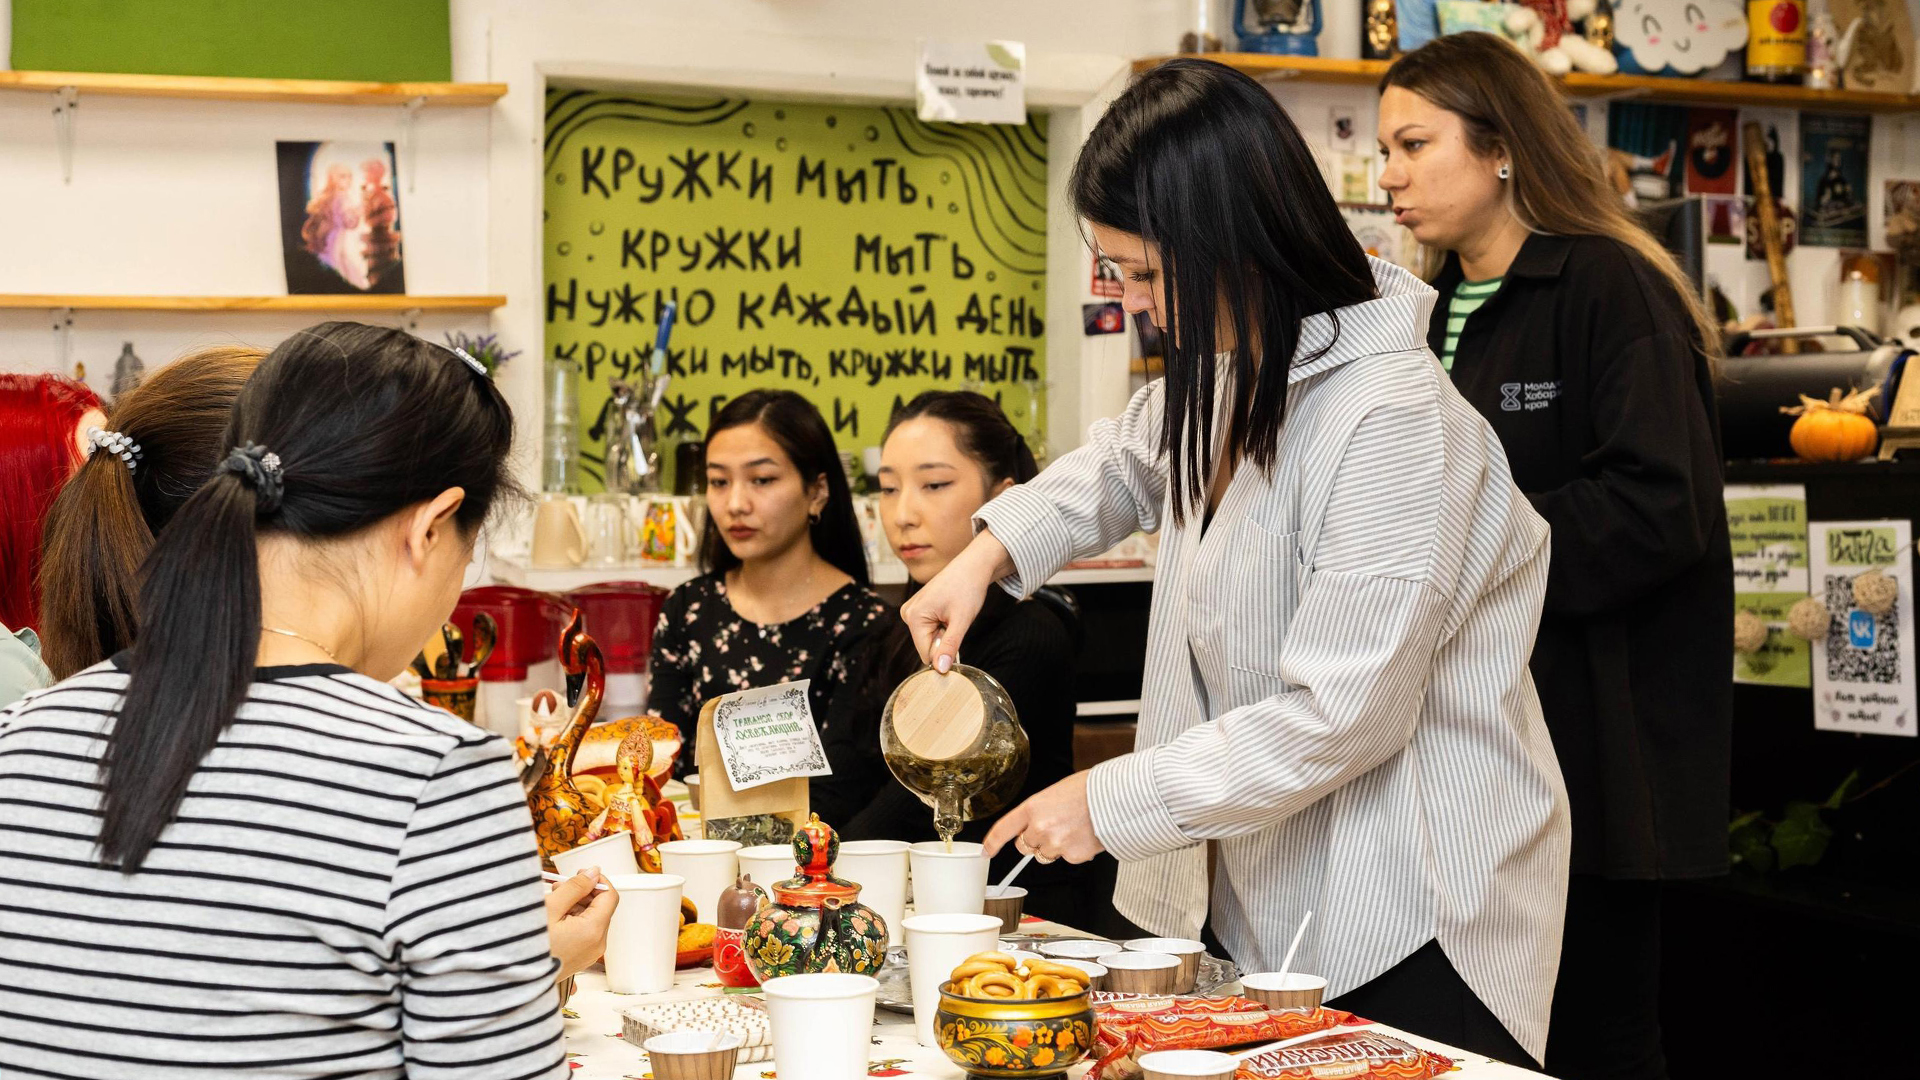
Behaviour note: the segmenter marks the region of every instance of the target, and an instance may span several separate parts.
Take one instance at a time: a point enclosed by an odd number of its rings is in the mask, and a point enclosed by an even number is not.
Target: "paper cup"
[[[693,839],[668,842],[659,846],[664,872],[682,877],[686,882],[683,895],[695,904],[700,922],[715,923],[720,894],[734,883],[738,875],[736,854],[743,847],[737,841]]]
[[[981,844],[956,842],[949,852],[942,840],[911,844],[910,855],[913,903],[916,914],[983,913],[989,864]]]
[[[776,977],[762,985],[769,1017],[775,1071],[781,1080],[857,1080],[867,1075],[876,995],[879,984],[874,978],[863,975],[830,973]]]
[[[994,915],[1002,920],[1002,933],[1017,934],[1021,922],[1024,900],[1029,893],[1024,887],[1012,886],[1005,889],[989,888],[983,902],[983,913]]]
[[[687,775],[683,782],[688,790],[688,799],[691,809],[698,813],[701,809],[701,799],[700,776],[697,772]]]
[[[1101,939],[1081,939],[1075,938],[1043,942],[1037,947],[1044,957],[1062,960],[1096,960],[1104,956],[1123,951],[1122,947],[1117,943]]]
[[[936,1047],[935,1018],[940,1002],[940,987],[950,980],[953,969],[975,954],[997,950],[1000,920],[984,914],[941,913],[915,915],[904,920],[904,925],[916,1038],[922,1046]]]
[[[1125,951],[1169,954],[1181,960],[1173,991],[1178,994],[1192,993],[1197,983],[1198,963],[1206,948],[1203,942],[1189,939],[1165,938],[1141,938],[1127,941],[1124,945]]]
[[[597,866],[604,876],[636,875],[641,872],[633,847],[632,833],[621,831],[557,854],[551,857],[557,872],[564,877]]]
[[[1109,970],[1105,990],[1116,993],[1173,994],[1181,959],[1171,954],[1133,951],[1124,951],[1101,958],[1099,962]]]
[[[1090,981],[1088,987],[1090,991],[1105,991],[1108,969],[1102,964],[1089,960],[1067,959],[1062,958],[1055,961],[1064,965],[1077,968],[1087,973]]]
[[[736,854],[739,872],[751,875],[753,881],[771,894],[771,888],[775,883],[795,877],[797,870],[793,848],[790,844],[763,845],[741,849]]]
[[[621,895],[608,929],[605,962],[608,988],[616,994],[658,993],[672,988],[677,950],[679,908],[684,879],[672,874],[644,874],[612,875],[607,880]]]
[[[742,1035],[700,1031],[674,1031],[655,1036],[645,1041],[643,1048],[649,1056],[655,1080],[730,1080],[744,1039]]]
[[[1275,972],[1245,974],[1242,978],[1243,995],[1275,1009],[1286,1008],[1312,1009],[1321,1005],[1327,983],[1323,977],[1293,971],[1283,976]]]
[[[1205,1050],[1171,1050],[1152,1052],[1142,1055],[1137,1062],[1147,1080],[1231,1080],[1238,1068],[1239,1059],[1229,1054]]]
[[[909,868],[909,845],[906,841],[886,840],[862,840],[842,842],[834,869],[835,876],[861,885],[860,901],[874,911],[887,926],[890,946],[904,941],[901,923],[905,916]]]

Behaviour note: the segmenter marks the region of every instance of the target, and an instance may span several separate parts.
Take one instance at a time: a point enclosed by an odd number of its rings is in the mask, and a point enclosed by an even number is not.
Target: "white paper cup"
[[[1238,1068],[1239,1059],[1229,1054],[1205,1050],[1169,1050],[1151,1052],[1141,1056],[1137,1063],[1148,1080],[1231,1080]]]
[[[898,944],[904,939],[901,924],[905,914],[909,867],[909,845],[906,841],[886,840],[863,840],[842,842],[834,869],[835,876],[861,885],[859,901],[873,910],[884,922],[888,930],[889,945]]]
[[[1321,1005],[1327,982],[1323,977],[1299,972],[1289,972],[1284,977],[1275,971],[1242,975],[1243,996],[1257,1001],[1271,1008],[1293,1008],[1311,1009]]]
[[[1106,988],[1108,992],[1123,993],[1172,994],[1181,960],[1173,954],[1125,951],[1102,957],[1098,962],[1108,968]]]
[[[1096,960],[1104,956],[1124,951],[1118,943],[1100,939],[1063,939],[1039,943],[1039,951],[1046,957],[1063,960]]]
[[[736,854],[739,872],[750,875],[753,881],[771,894],[771,885],[794,877],[797,871],[792,844],[788,844],[762,845],[741,849]]]
[[[636,875],[641,872],[634,852],[632,833],[621,831],[554,855],[552,859],[558,873],[565,878],[581,871],[597,866],[604,876]]]
[[[983,913],[989,864],[980,844],[955,842],[949,852],[944,842],[936,840],[912,844],[910,852],[913,904],[916,914]]]
[[[1070,959],[1062,958],[1055,961],[1061,964],[1079,969],[1087,973],[1089,977],[1089,991],[1105,991],[1108,969],[1103,964],[1090,960]]]
[[[618,994],[658,993],[672,988],[677,948],[679,907],[684,880],[674,874],[640,874],[609,876],[609,884],[621,894],[608,929],[605,964],[608,988]]]
[[[682,877],[686,882],[683,895],[695,904],[700,922],[715,923],[719,895],[735,882],[738,875],[736,854],[743,847],[736,840],[688,840],[671,841],[659,846],[664,872]]]
[[[916,1038],[922,1046],[935,1047],[935,1017],[940,1001],[940,987],[950,980],[953,969],[975,954],[997,950],[1000,925],[999,918],[979,913],[942,913],[938,914],[917,914],[904,920]]]
[[[879,983],[868,975],[825,973],[775,977],[762,985],[769,1017],[775,1071],[782,1080],[857,1080],[867,1075],[876,995]]]
[[[1124,950],[1134,952],[1161,953],[1175,956],[1181,961],[1173,989],[1173,993],[1184,994],[1193,992],[1197,983],[1198,963],[1206,948],[1203,942],[1190,939],[1164,938],[1139,938],[1124,942]]]

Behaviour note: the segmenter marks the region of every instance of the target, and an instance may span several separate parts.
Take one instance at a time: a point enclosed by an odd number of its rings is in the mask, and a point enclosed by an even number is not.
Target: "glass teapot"
[[[896,779],[934,810],[936,832],[949,842],[965,822],[990,816],[1011,804],[1025,782],[1030,760],[1030,744],[1008,692],[984,670],[956,663],[945,676],[927,666],[906,679],[890,695],[882,717],[881,744],[884,759]]]

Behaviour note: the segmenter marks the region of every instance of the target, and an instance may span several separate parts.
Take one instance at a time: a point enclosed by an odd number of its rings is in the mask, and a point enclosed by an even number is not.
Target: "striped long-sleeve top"
[[[1435,293],[1408,273],[1374,259],[1379,298],[1348,308],[1303,322],[1299,361],[1290,369],[1287,413],[1273,470],[1241,464],[1204,531],[1197,512],[1178,525],[1169,515],[1161,382],[1142,388],[1122,417],[1094,424],[1086,444],[978,513],[1013,556],[1013,592],[1043,582],[1073,557],[1101,551],[1137,528],[1161,529],[1136,751],[1094,768],[1087,789],[1096,837],[1123,863],[1115,903],[1131,920],[1157,933],[1196,937],[1208,913],[1223,944],[1246,971],[1275,968],[1305,912],[1316,918],[1294,967],[1327,977],[1329,997],[1363,985],[1436,938],[1459,974],[1530,1053],[1542,1054],[1560,946],[1570,839],[1565,790],[1527,667],[1547,577],[1547,527],[1511,483],[1505,455],[1486,422],[1455,391],[1424,342]],[[1210,897],[1205,841],[1219,847]]]
[[[178,812],[139,871],[128,876],[98,863],[100,759],[129,678],[111,660],[25,699],[0,715],[0,1076],[174,1079],[192,1076],[523,1078],[566,1074],[536,849],[529,814],[504,741],[368,678],[331,665],[261,668],[238,714],[197,769]]]

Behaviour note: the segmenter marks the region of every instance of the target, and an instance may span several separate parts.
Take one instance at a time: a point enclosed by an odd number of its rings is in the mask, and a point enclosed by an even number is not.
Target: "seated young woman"
[[[0,623],[0,707],[30,691],[47,685],[53,680],[41,657],[40,621],[34,583],[37,578],[44,517],[56,494],[86,457],[88,428],[99,424],[104,417],[98,397],[84,384],[53,373],[0,375],[0,509]]]
[[[757,389],[729,402],[713,419],[705,444],[707,518],[698,553],[704,574],[679,586],[664,603],[651,647],[649,709],[679,726],[686,741],[677,769],[692,772],[699,714],[706,700],[728,693],[790,681],[810,680],[809,699],[817,724],[849,681],[851,657],[871,631],[891,621],[892,608],[871,590],[860,529],[832,434],[816,407],[795,391]]]
[[[986,501],[1037,473],[1032,452],[997,404],[977,392],[928,390],[895,413],[883,441],[880,474],[880,514],[890,546],[908,569],[910,592],[934,576],[973,539],[972,516]],[[833,775],[810,781],[810,807],[838,829],[843,839],[936,839],[931,810],[893,778],[880,753],[879,730],[886,700],[897,685],[922,666],[905,624],[894,619],[862,654],[855,691],[834,698],[823,734]],[[1032,746],[1028,778],[1013,804],[1071,774],[1075,697],[1073,675],[1078,622],[1070,602],[1053,592],[1020,601],[994,589],[968,637],[964,662],[987,672],[1007,689]],[[1026,910],[1068,917],[1082,899],[1070,894],[1086,868],[1061,863],[1024,870],[1019,882],[1030,890]],[[1004,874],[1020,856],[1009,847],[996,862],[995,875]],[[961,836],[978,841],[993,822],[970,822]]]
[[[55,499],[46,515],[39,586],[41,654],[54,679],[64,679],[121,651],[134,642],[140,568],[152,547],[155,535],[212,475],[229,448],[222,442],[232,406],[266,351],[246,346],[218,346],[192,352],[152,371],[137,387],[122,394],[92,432],[88,457]]]
[[[285,1069],[372,1076],[565,1075],[555,976],[584,965],[617,897],[609,892],[571,919],[564,912],[592,895],[590,879],[547,894],[512,752],[499,737],[408,698],[387,685],[452,610],[482,522],[513,486],[506,467],[513,419],[493,382],[452,352],[392,329],[330,322],[293,336],[261,362],[234,404],[215,473],[158,534],[139,589],[134,646],[0,713],[0,801],[11,810],[0,838],[0,909],[9,912],[0,957],[0,1002],[12,1037],[0,1041],[0,1073],[140,1078],[161,1072],[283,1075]]]

